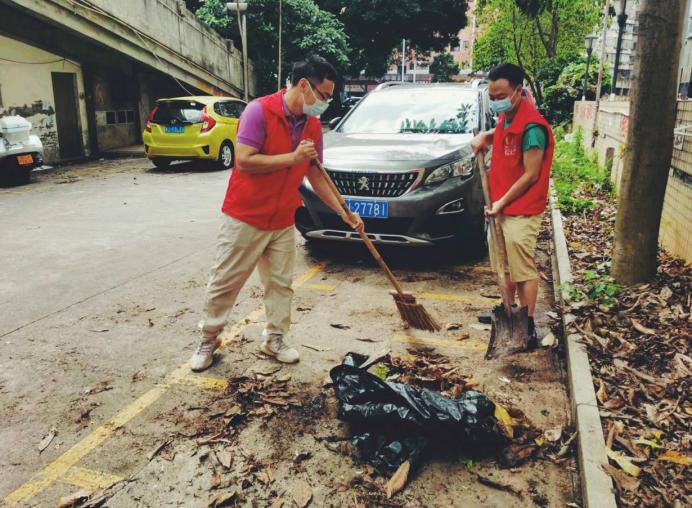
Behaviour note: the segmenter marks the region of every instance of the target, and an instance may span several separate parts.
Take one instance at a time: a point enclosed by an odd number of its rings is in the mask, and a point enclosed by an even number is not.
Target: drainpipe
[[[613,78],[611,93],[613,94],[617,94],[617,81],[619,69],[623,34],[626,24],[627,19],[626,8],[627,0],[621,0],[621,13],[617,16],[618,26],[618,33]]]

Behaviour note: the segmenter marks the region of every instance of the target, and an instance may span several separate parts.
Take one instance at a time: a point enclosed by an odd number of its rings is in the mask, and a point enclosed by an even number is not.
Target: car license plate
[[[351,211],[356,213],[363,218],[373,218],[384,219],[388,218],[388,202],[384,201],[365,200],[345,199]]]
[[[28,165],[33,163],[33,157],[30,153],[26,155],[21,155],[17,156],[17,158],[18,164],[23,165]]]
[[[165,133],[173,133],[180,134],[184,133],[184,127],[182,126],[168,125],[169,126],[165,126]]]

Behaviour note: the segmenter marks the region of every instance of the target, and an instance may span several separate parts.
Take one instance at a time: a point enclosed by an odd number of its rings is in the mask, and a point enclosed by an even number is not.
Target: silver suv
[[[385,86],[369,93],[342,119],[336,118],[329,124],[333,129],[324,138],[324,163],[333,180],[352,210],[360,214],[366,225],[366,232],[375,243],[411,246],[427,246],[452,241],[460,245],[470,253],[482,253],[485,247],[482,189],[470,143],[475,133],[490,128],[494,123],[489,111],[485,87],[460,84],[401,84]],[[303,204],[296,212],[296,226],[305,238],[348,241],[360,241],[358,234],[348,229],[334,212],[322,203],[306,180],[301,189]]]

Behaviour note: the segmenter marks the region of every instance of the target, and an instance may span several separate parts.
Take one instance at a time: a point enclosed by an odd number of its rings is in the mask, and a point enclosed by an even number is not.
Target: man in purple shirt
[[[325,111],[334,92],[336,71],[325,59],[313,56],[293,67],[292,87],[250,102],[241,117],[237,136],[236,161],[223,205],[223,221],[218,234],[217,254],[206,291],[205,313],[202,321],[199,345],[191,360],[192,371],[202,371],[212,364],[214,351],[222,344],[219,337],[226,324],[228,314],[243,286],[257,266],[264,289],[264,302],[267,322],[262,337],[261,351],[281,362],[292,363],[299,361],[299,352],[284,341],[291,322],[292,279],[295,255],[294,214],[300,201],[299,188],[305,176],[319,197],[349,225],[360,232],[364,227],[362,220],[356,214],[347,214],[331,191],[323,175],[310,161],[322,156],[322,131],[318,116]]]

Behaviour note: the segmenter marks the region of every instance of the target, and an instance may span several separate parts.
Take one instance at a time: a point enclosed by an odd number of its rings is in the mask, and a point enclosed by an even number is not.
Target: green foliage
[[[586,300],[590,300],[598,305],[612,306],[616,301],[616,297],[624,287],[616,283],[610,275],[600,273],[593,270],[582,270],[582,283],[578,285],[567,285],[567,290],[571,300],[576,302]]]
[[[600,7],[602,3],[598,0],[484,0],[479,2],[476,10],[482,33],[474,47],[473,61],[475,70],[486,71],[501,62],[508,61],[524,67],[534,96],[540,105],[543,101],[544,89],[556,84],[563,69],[585,52],[584,37],[598,25],[600,18]],[[565,92],[552,92],[567,101]]]
[[[554,85],[549,86],[544,89],[543,102],[539,108],[546,118],[554,124],[559,124],[571,121],[575,102],[581,99],[583,93],[584,79],[586,72],[586,57],[579,56],[563,68]],[[587,100],[595,100],[599,65],[599,61],[592,57],[589,73],[586,95]],[[611,85],[611,77],[606,66],[602,84],[602,91]]]
[[[372,367],[372,373],[379,378],[385,381],[389,373],[389,369],[386,365],[382,363],[379,363]]]
[[[566,214],[576,214],[585,212],[595,207],[595,203],[588,197],[588,193],[594,191],[612,192],[612,186],[609,175],[595,161],[588,158],[585,153],[582,145],[583,135],[581,131],[577,131],[573,143],[565,140],[557,141],[553,160],[552,175],[558,199],[558,205],[561,211]]]
[[[433,74],[433,82],[449,82],[452,75],[457,75],[460,69],[459,64],[455,61],[450,53],[442,53],[435,56],[429,68],[430,73]]]
[[[406,38],[407,44],[419,53],[433,52],[443,52],[447,46],[455,46],[458,42],[457,32],[467,24],[466,10],[467,4],[466,0],[399,0],[395,1],[377,0],[315,0],[320,7],[334,14],[343,24],[349,37],[352,50],[349,55],[351,62],[349,70],[351,75],[358,76],[362,72],[368,76],[381,76],[385,72],[390,61],[393,49],[401,47],[402,38]]]
[[[343,72],[348,66],[350,48],[343,24],[334,15],[319,8],[313,0],[283,0],[282,77],[282,86],[286,76],[290,75],[291,65],[313,53],[324,57]],[[278,54],[278,9],[276,0],[253,0],[248,3],[247,24],[249,57],[253,61],[257,83],[257,91],[259,95],[277,90]],[[241,48],[241,42],[236,15],[226,10],[226,0],[202,0],[201,6],[196,12],[197,16],[207,25],[215,29],[225,37],[233,39],[237,47]]]

